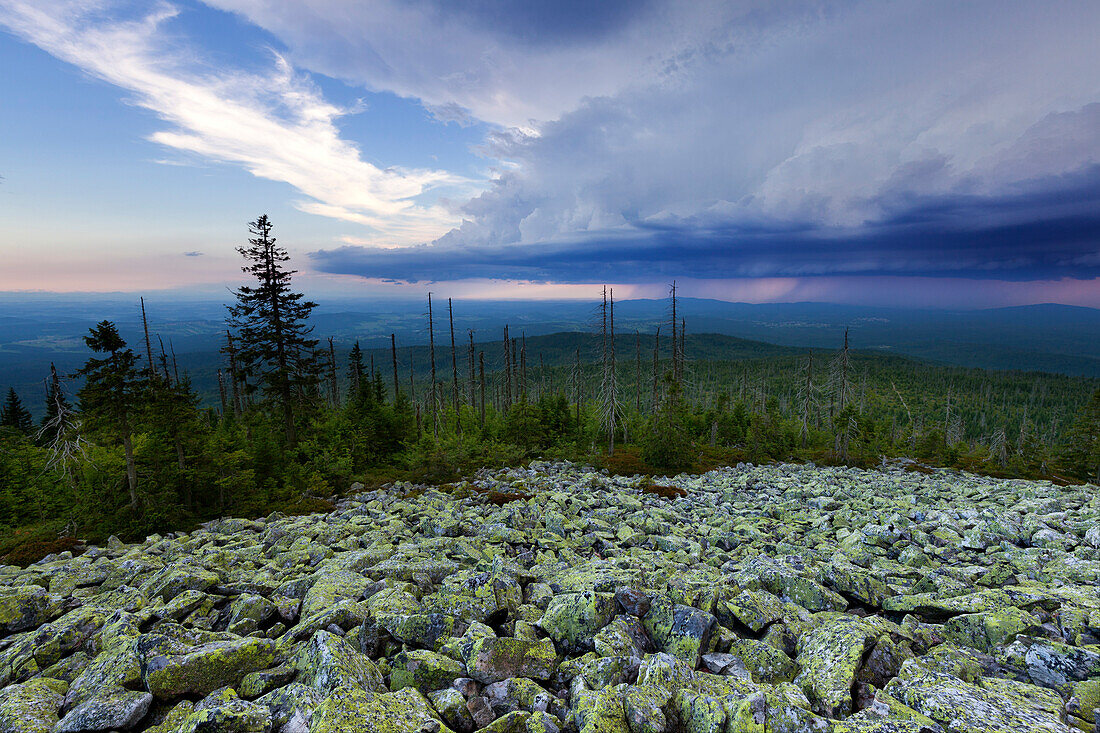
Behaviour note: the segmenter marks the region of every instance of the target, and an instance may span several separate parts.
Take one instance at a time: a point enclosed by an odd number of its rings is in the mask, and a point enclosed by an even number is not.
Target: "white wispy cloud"
[[[368,226],[372,240],[389,244],[418,242],[437,237],[459,222],[454,213],[439,205],[425,205],[417,198],[442,186],[468,192],[475,183],[442,170],[381,168],[364,160],[358,147],[342,137],[335,121],[349,111],[329,103],[307,76],[297,72],[286,59],[273,52],[268,71],[260,73],[212,68],[182,39],[166,30],[179,11],[167,2],[155,3],[137,17],[120,17],[123,10],[107,0],[0,0],[0,24],[51,54],[131,94],[133,103],[152,111],[168,125],[150,136],[152,142],[203,159],[238,165],[258,177],[289,184],[304,196],[294,204],[302,211]]]

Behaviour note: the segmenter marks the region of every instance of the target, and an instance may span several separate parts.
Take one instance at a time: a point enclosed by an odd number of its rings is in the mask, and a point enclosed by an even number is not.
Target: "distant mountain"
[[[830,350],[839,349],[846,328],[853,348],[909,356],[944,364],[994,369],[1033,370],[1100,378],[1100,310],[1052,304],[965,311],[887,308],[814,303],[749,304],[683,297],[678,301],[693,349],[734,354],[715,358],[740,358],[737,353],[765,356],[768,344],[786,348],[774,352],[812,348]],[[0,293],[0,389],[12,384],[34,409],[41,403],[42,379],[53,361],[62,372],[73,373],[89,356],[82,338],[97,320],[112,319],[137,351],[144,351],[139,298],[123,294],[79,296]],[[453,302],[456,342],[468,343],[467,329],[473,329],[478,343],[499,340],[507,323],[513,336],[539,337],[552,334],[598,330],[596,301],[457,301]],[[332,336],[342,353],[357,339],[365,349],[388,349],[392,332],[401,347],[427,343],[426,301],[354,299],[341,298],[324,301],[314,314],[315,335],[325,338]],[[175,349],[181,369],[212,375],[224,337],[225,299],[154,296],[145,301],[155,348]],[[637,299],[615,303],[616,332],[654,334],[659,325],[663,340],[670,336],[668,301]],[[438,344],[449,349],[450,338],[445,298],[434,301]],[[747,343],[695,341],[692,336],[705,333],[734,337]],[[561,340],[555,348],[540,349],[547,360],[569,340]]]

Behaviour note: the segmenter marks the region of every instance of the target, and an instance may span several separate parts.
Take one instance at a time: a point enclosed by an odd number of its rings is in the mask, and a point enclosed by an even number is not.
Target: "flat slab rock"
[[[489,470],[448,486],[395,485],[345,498],[330,515],[216,520],[191,533],[152,536],[134,545],[114,539],[75,558],[66,552],[25,568],[0,565],[0,733],[105,731],[276,733],[670,733],[703,731],[861,733],[1062,733],[1089,728],[1100,714],[1100,512],[1096,487],[1069,487],[938,470],[911,471],[902,463],[871,470],[791,465],[729,467],[698,476],[612,477],[577,464],[534,462],[525,468]]]

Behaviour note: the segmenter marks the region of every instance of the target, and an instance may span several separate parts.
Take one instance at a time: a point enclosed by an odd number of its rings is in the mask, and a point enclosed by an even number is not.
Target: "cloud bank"
[[[266,31],[286,47],[262,73],[210,68],[169,30],[176,7],[164,4],[125,13],[109,0],[0,0],[0,22],[47,51],[129,92],[167,124],[151,139],[176,151],[242,166],[259,177],[286,182],[301,192],[300,210],[348,222],[345,246],[314,252],[311,264],[320,272],[404,282],[496,278],[539,282],[653,282],[673,277],[720,278],[930,277],[1032,282],[1100,278],[1100,6],[1092,0],[1053,0],[1043,3],[937,0],[909,4],[876,0],[608,0],[604,2],[529,0],[202,0]],[[492,130],[479,149],[496,173],[472,199],[473,186],[451,170],[379,169],[336,126],[344,110],[324,99],[309,72],[417,100],[445,128],[483,121]],[[423,202],[445,185],[464,192],[449,208]]]
[[[714,277],[837,274],[926,274],[1017,279],[1097,276],[1100,242],[1095,203],[1100,190],[1100,53],[1095,42],[1100,6],[1083,0],[1046,3],[958,2],[649,2],[584,10],[566,5],[496,2],[460,5],[432,2],[360,4],[335,0],[210,0],[268,29],[287,44],[296,63],[372,88],[384,88],[421,99],[447,119],[467,114],[499,125],[483,146],[486,156],[506,162],[490,190],[465,204],[463,225],[429,244],[406,250],[336,249],[317,252],[314,265],[325,271],[412,280],[481,276],[597,281],[625,272],[637,280],[676,274]],[[530,20],[535,12],[550,14],[541,25]]]

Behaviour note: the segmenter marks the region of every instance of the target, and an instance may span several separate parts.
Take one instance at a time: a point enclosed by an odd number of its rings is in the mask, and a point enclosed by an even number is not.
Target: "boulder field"
[[[465,481],[438,487],[397,484],[366,493],[358,486],[331,514],[219,520],[187,532],[51,556],[27,568],[0,565],[0,733],[147,731],[151,733],[472,733],[955,733],[1096,731],[1100,700],[1100,495],[1095,487],[994,479],[945,470],[912,471],[903,463],[867,470],[799,465],[740,466],[653,482],[645,477],[612,477],[575,464],[536,462],[526,468],[486,470]]]

